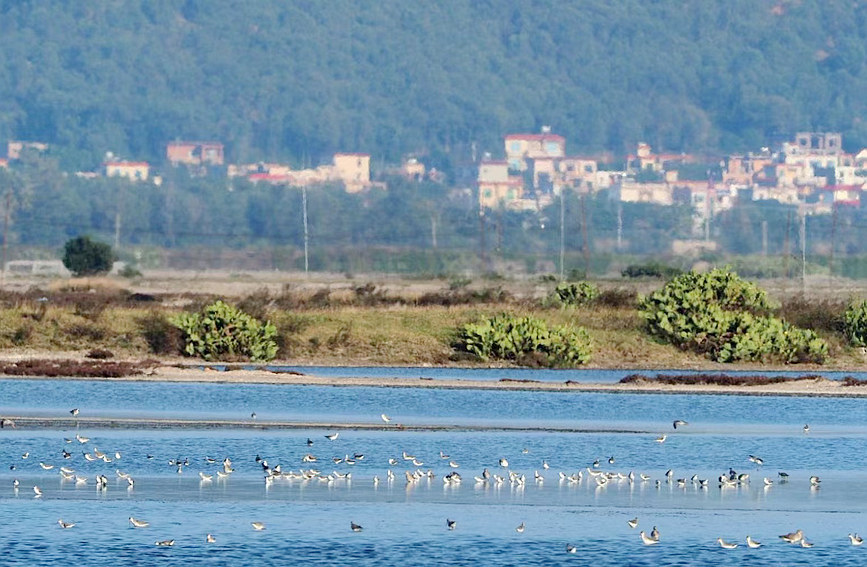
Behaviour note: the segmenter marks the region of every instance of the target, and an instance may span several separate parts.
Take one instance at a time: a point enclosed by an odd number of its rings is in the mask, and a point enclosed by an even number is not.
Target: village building
[[[107,177],[120,177],[128,179],[132,181],[145,181],[149,178],[150,167],[147,162],[114,161],[116,162],[107,162],[103,164],[104,174]]]
[[[222,143],[216,142],[184,141],[175,141],[167,144],[166,149],[166,158],[173,165],[183,164],[197,166],[207,165],[220,166],[224,164],[224,148]]]

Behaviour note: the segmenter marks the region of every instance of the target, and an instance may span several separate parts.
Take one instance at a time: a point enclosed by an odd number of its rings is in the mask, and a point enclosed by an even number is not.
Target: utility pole
[[[805,298],[806,296],[806,210],[801,210],[801,226],[800,233],[802,262],[802,293]]]
[[[618,252],[622,250],[623,222],[622,213],[622,202],[618,198],[617,209],[617,248]]]
[[[565,242],[565,214],[564,199],[565,187],[560,187],[560,239],[559,262],[559,278],[562,282],[564,279]]]
[[[837,219],[837,207],[832,203],[832,222],[830,240],[829,274],[829,280],[833,278],[833,271],[835,252],[836,231]]]
[[[792,212],[790,209],[787,214],[786,229],[784,235],[783,258],[784,276],[787,280],[789,277],[789,257],[791,252],[790,249],[790,235],[792,219]]]
[[[308,225],[307,202],[307,196],[306,187],[302,186],[302,199],[303,221],[304,266],[305,278],[309,277],[309,238]]]
[[[767,257],[768,253],[768,224],[767,220],[763,220],[761,224],[762,238],[762,253],[763,257]]]
[[[590,252],[588,232],[586,210],[585,194],[582,194],[580,200],[581,219],[582,231],[582,238],[584,262],[584,278],[588,277],[590,265]]]
[[[481,273],[484,274],[487,270],[486,252],[485,231],[485,214],[483,208],[480,207],[479,214],[480,245],[480,253]]]
[[[11,199],[11,191],[7,191],[5,201],[4,221],[3,230],[3,237],[2,260],[3,264],[2,271],[2,282],[5,286],[6,267],[7,261],[8,228],[10,215]]]

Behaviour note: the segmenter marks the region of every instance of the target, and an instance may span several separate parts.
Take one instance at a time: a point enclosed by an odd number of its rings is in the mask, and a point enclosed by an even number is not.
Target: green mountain
[[[314,165],[337,151],[369,151],[378,162],[398,160],[404,153],[419,153],[441,168],[469,159],[472,150],[500,152],[502,134],[548,126],[568,139],[570,152],[610,150],[622,154],[642,139],[661,151],[752,150],[804,130],[841,130],[848,148],[867,146],[867,71],[867,3],[848,0],[579,0],[452,0],[435,2],[275,0],[0,0],[0,139],[42,140],[62,149],[63,161],[80,166],[96,164],[107,149],[130,159],[162,160],[165,142],[175,139],[216,139],[226,143],[229,161],[280,159]]]

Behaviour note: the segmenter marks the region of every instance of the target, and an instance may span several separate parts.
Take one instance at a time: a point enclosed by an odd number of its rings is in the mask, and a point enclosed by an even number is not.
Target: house
[[[403,161],[400,171],[400,174],[404,177],[411,180],[420,181],[424,179],[426,174],[426,169],[425,165],[413,157],[414,158],[408,158]]]
[[[523,180],[521,176],[514,176],[509,174],[510,167],[508,161],[483,160],[480,165],[477,181],[479,189],[479,204],[481,208],[494,208],[498,206],[515,202],[523,198]]]
[[[104,171],[106,177],[122,177],[134,181],[144,181],[148,179],[149,173],[149,164],[146,162],[136,162],[120,161],[118,162],[107,162],[103,164]]]
[[[180,141],[167,143],[166,152],[166,158],[174,165],[182,164],[199,166],[202,165],[223,165],[224,161],[224,148],[222,143],[216,142]]]
[[[333,177],[337,180],[343,182],[347,192],[352,193],[358,192],[370,186],[370,154],[362,153],[336,153],[333,158]]]
[[[3,169],[8,169],[9,161],[7,158],[0,158],[0,167],[5,168]]]
[[[618,200],[624,202],[647,203],[662,205],[670,205],[674,204],[674,194],[673,187],[666,183],[640,183],[624,177],[614,188],[613,197]]]
[[[39,152],[45,152],[48,148],[47,144],[39,142],[15,141],[9,141],[7,144],[7,160],[12,161],[20,159],[21,153],[25,150],[33,150]]]
[[[565,137],[551,133],[549,128],[543,127],[541,134],[512,134],[505,136],[505,155],[510,169],[523,172],[529,168],[528,160],[564,158],[565,154]]]
[[[565,157],[557,161],[557,169],[561,183],[567,187],[577,188],[583,184],[590,191],[598,190],[597,172],[598,174],[598,165],[596,160],[591,158],[576,156],[571,157]]]

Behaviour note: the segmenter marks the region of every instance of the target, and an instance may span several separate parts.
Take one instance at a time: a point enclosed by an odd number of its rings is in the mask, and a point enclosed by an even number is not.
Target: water
[[[867,402],[858,399],[676,395],[517,392],[228,385],[0,380],[0,414],[68,415],[70,407],[80,407],[83,415],[139,415],[153,417],[248,417],[252,407],[262,418],[304,418],[319,424],[339,419],[375,423],[383,411],[402,422],[519,426],[526,430],[379,431],[344,429],[336,441],[328,441],[325,428],[290,430],[126,430],[120,429],[0,430],[0,544],[6,565],[84,564],[89,565],[155,565],[183,561],[213,565],[280,564],[350,565],[625,565],[757,564],[764,565],[863,565],[867,549],[850,546],[846,534],[865,530],[867,492]],[[285,471],[310,467],[352,476],[331,482],[279,479],[266,487],[257,455]],[[649,482],[614,480],[599,488],[586,470],[598,459],[601,471],[649,473]],[[502,475],[501,458],[526,478],[524,486],[473,482],[483,469]],[[721,489],[715,479],[731,467],[750,476],[750,484]],[[776,536],[801,528],[815,545],[811,550],[785,544]],[[233,458],[235,472],[225,480],[200,481],[198,473],[214,474],[224,456]],[[643,546],[636,531],[657,525],[662,535],[659,546]],[[60,479],[57,468],[67,465],[89,480],[84,486]],[[436,478],[406,484],[404,470],[432,470]],[[86,461],[81,454],[96,447],[119,462]],[[445,486],[441,477],[455,469],[464,477],[461,485]],[[92,481],[97,473],[110,477],[107,491],[97,491]],[[746,549],[742,542],[748,533],[765,544],[758,550]],[[738,550],[721,550],[715,538],[742,543]],[[132,529],[128,516],[149,520],[149,528]],[[114,470],[129,472],[136,480],[132,491]],[[580,472],[581,483],[560,482],[559,475]],[[686,485],[666,482],[665,471],[670,468]],[[181,474],[167,462],[177,459],[190,461]],[[705,489],[689,481],[692,474],[711,480]],[[419,468],[401,458],[404,451],[423,462]],[[672,419],[686,419],[691,424],[674,432]],[[332,459],[364,454],[351,465]],[[175,539],[174,547],[156,547],[155,540]],[[67,531],[57,525],[58,518],[78,524]],[[746,457],[759,454],[766,464],[759,468]],[[625,520],[638,516],[639,528],[630,530]],[[822,480],[818,490],[807,479],[816,473]],[[307,453],[318,456],[316,464],[301,463]],[[349,530],[350,521],[365,526],[360,534]],[[253,521],[266,522],[266,531],[253,531]],[[455,531],[446,529],[446,518],[458,520]],[[565,553],[566,543],[579,547],[576,555]],[[91,438],[85,445],[73,439],[76,433]],[[788,472],[790,482],[780,483],[779,471]],[[215,544],[204,543],[207,532],[218,538]],[[34,498],[33,484],[42,488],[43,497]],[[542,484],[533,480],[535,470],[546,477]],[[662,431],[669,435],[664,443],[654,441]],[[392,483],[385,481],[388,469],[397,475]],[[550,431],[562,426],[586,431]],[[775,481],[766,489],[762,477]],[[40,462],[56,466],[43,471]],[[525,533],[514,531],[523,521]]]

